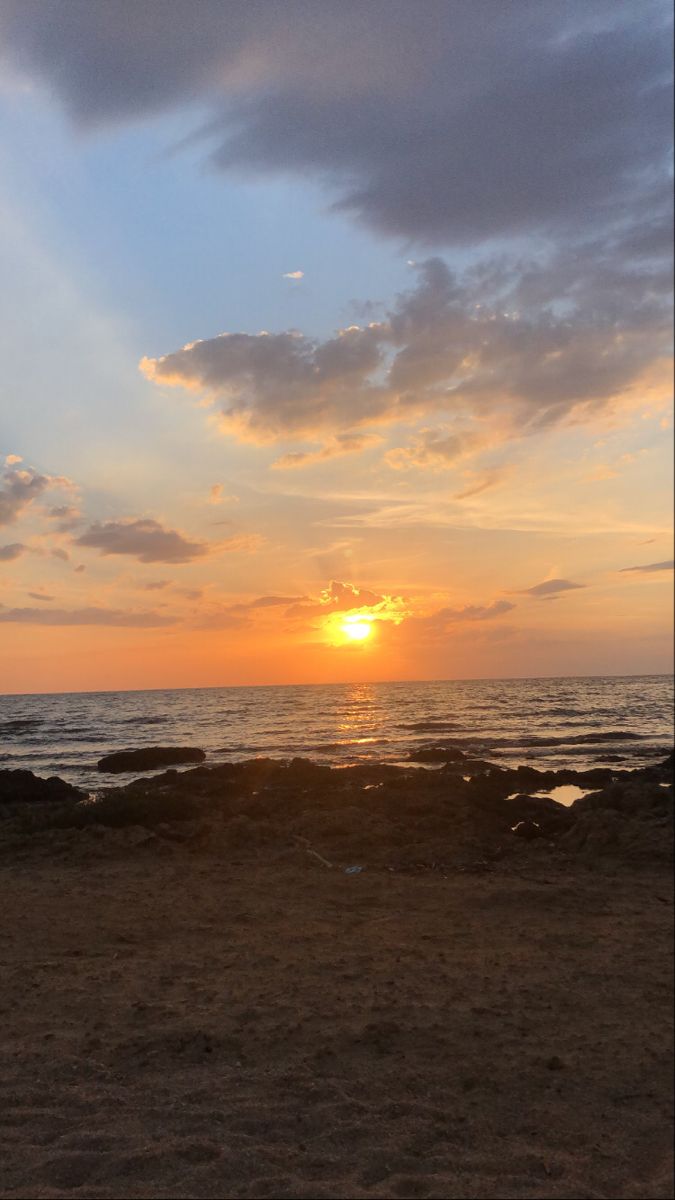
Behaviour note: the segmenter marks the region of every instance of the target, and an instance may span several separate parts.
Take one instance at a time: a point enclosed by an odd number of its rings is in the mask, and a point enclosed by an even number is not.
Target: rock
[[[55,776],[47,778],[36,776],[32,771],[21,769],[1,769],[0,774],[0,803],[52,801],[82,800],[86,794],[68,783]]]
[[[440,763],[460,762],[465,759],[465,755],[461,750],[452,747],[434,746],[429,747],[425,747],[411,751],[408,756],[409,761],[421,762]]]
[[[527,819],[518,822],[518,823],[511,828],[514,835],[529,841],[543,836],[541,828],[537,822]]]
[[[114,773],[151,770],[164,766],[175,764],[203,762],[207,756],[203,750],[194,748],[168,747],[149,747],[141,749],[116,752],[106,756],[99,760],[97,765],[98,771]]]
[[[550,1070],[560,1070],[564,1068],[565,1064],[563,1060],[557,1055],[554,1055],[546,1061],[546,1067]]]

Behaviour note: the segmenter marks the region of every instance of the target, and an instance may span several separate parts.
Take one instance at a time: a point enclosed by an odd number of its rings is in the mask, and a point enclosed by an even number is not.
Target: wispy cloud
[[[302,280],[304,277],[304,272],[301,270],[297,270],[293,271],[284,273],[282,277],[296,282]]]
[[[586,585],[576,583],[569,580],[557,578],[553,578],[542,582],[526,589],[521,589],[517,594],[528,595],[538,598],[549,598],[563,594],[563,593],[584,588]]]
[[[673,570],[675,567],[675,563],[672,559],[665,561],[643,565],[639,565],[621,569],[620,573],[652,573]]]
[[[14,542],[0,547],[0,562],[7,562],[16,560],[27,551],[28,547],[22,543]]]
[[[54,626],[104,626],[138,628],[150,628],[166,626],[174,624],[174,618],[154,612],[134,612],[93,606],[74,609],[8,608],[0,605],[0,623],[9,623]]]
[[[307,451],[289,452],[273,462],[272,466],[277,469],[291,469],[308,467],[335,458],[358,453],[381,444],[383,439],[378,435],[372,434],[354,434],[346,433],[336,435],[332,440],[317,450]]]

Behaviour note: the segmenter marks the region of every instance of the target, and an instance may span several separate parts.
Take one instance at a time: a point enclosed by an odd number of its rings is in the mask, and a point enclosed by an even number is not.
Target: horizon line
[[[0,700],[7,698],[57,696],[76,696],[154,693],[172,691],[200,691],[278,688],[381,686],[389,684],[409,684],[435,683],[439,684],[484,682],[505,683],[510,682],[595,679],[629,679],[670,678],[675,676],[674,670],[659,672],[643,672],[608,674],[536,675],[456,677],[452,678],[395,679],[284,683],[221,684],[143,688],[111,688],[33,692],[0,692]]]

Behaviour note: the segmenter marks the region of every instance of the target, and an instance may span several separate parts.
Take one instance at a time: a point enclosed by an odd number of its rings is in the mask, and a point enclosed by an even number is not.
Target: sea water
[[[637,767],[655,761],[671,748],[673,737],[673,676],[632,677],[530,679],[240,687],[36,695],[0,696],[0,767],[25,767],[43,775],[56,774],[82,787],[100,786],[103,777],[96,771],[97,759],[110,751],[156,745],[200,747],[211,764],[260,756],[286,758],[304,755],[324,764],[343,765],[375,760],[400,763],[414,749],[431,744],[454,745],[471,754],[511,765],[524,763],[543,768],[604,766]]]

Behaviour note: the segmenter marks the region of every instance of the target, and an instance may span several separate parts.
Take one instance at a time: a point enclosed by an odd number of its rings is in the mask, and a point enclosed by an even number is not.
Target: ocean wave
[[[0,735],[19,736],[26,732],[29,732],[43,725],[43,719],[39,718],[16,718],[0,722]]]
[[[396,728],[407,730],[413,732],[439,732],[457,730],[463,727],[456,722],[428,720],[410,723],[398,723]]]
[[[112,724],[117,725],[136,725],[140,727],[147,725],[153,726],[167,723],[171,718],[165,715],[151,716],[137,716],[116,719]]]

